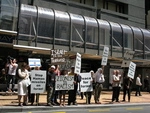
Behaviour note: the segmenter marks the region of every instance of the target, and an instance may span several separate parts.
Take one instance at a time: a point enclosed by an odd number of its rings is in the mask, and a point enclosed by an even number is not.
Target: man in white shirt
[[[105,81],[102,68],[99,68],[95,74],[95,84],[96,82],[95,89],[95,97],[94,97],[96,105],[97,104],[101,104],[102,103],[98,101],[100,101],[100,95],[103,88],[103,84]]]
[[[142,89],[140,89],[142,85],[141,80],[141,75],[139,74],[136,79],[136,91],[135,95],[136,97],[138,93],[140,97],[141,95],[142,97],[140,90]]]
[[[15,81],[16,75],[16,71],[18,67],[18,64],[16,63],[16,59],[10,59],[10,63],[8,65],[7,63],[8,70],[7,83],[7,90],[10,91],[14,92]],[[12,88],[9,88],[10,81],[12,84]]]

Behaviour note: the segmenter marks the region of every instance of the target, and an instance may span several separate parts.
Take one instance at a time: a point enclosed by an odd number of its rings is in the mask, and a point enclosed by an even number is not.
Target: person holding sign
[[[99,68],[95,74],[95,84],[96,82],[95,87],[95,97],[94,97],[96,105],[97,104],[101,104],[102,103],[98,101],[100,101],[100,95],[103,88],[103,83],[105,82],[105,78],[104,77],[102,68]]]
[[[71,72],[67,75],[72,76],[74,76],[74,90],[69,90],[68,93],[69,95],[68,100],[68,104],[69,106],[72,102],[74,106],[75,104],[76,106],[76,95],[78,87],[78,83],[82,82],[81,81],[81,76],[75,73],[74,72],[75,68],[73,65],[71,68]]]
[[[49,68],[47,76],[47,106],[52,106],[50,107],[54,106],[51,104],[54,104],[53,100],[55,87],[55,79],[56,75],[55,70],[55,66],[53,65]]]
[[[128,102],[130,102],[130,96],[131,90],[131,86],[133,82],[131,78],[127,76],[129,75],[126,74],[123,80],[123,101],[125,101],[125,97],[127,92],[128,94]]]
[[[140,89],[142,85],[141,80],[141,75],[139,74],[136,79],[136,91],[135,95],[136,97],[138,93],[140,97],[141,95],[142,97],[140,90],[142,89]]]
[[[59,98],[60,100],[60,106],[63,106],[61,105],[65,106],[65,98],[66,90],[60,90]],[[68,70],[62,70],[60,74],[62,76],[68,76],[67,71]],[[62,101],[62,95],[63,97],[63,104]]]
[[[21,68],[22,69],[18,69],[18,74],[19,78],[18,83],[18,99],[19,103],[18,106],[27,105],[27,97],[28,93],[27,86],[28,88],[27,84],[27,80],[29,77],[28,71],[26,69],[27,64],[26,63],[22,63]],[[22,96],[24,97],[23,102],[23,104],[21,104],[21,100]]]

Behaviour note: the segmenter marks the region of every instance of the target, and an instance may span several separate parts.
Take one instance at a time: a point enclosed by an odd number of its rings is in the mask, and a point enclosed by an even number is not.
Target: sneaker
[[[54,106],[50,103],[49,103],[46,105],[52,107]]]

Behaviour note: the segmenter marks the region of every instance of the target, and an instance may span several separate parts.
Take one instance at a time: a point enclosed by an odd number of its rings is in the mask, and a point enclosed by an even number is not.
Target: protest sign
[[[80,74],[81,68],[81,54],[77,53],[76,57],[75,68],[74,73],[79,74]]]
[[[56,76],[56,79],[55,90],[73,90],[74,88],[74,82],[73,84],[74,80],[74,76],[67,76],[59,75],[61,76]]]
[[[80,73],[81,78],[80,87],[81,92],[89,92],[93,91],[92,79],[91,74],[92,73]]]
[[[132,78],[133,80],[134,78],[136,66],[136,64],[132,62],[130,62],[128,73],[128,77]]]
[[[107,63],[109,52],[109,47],[106,47],[105,45],[103,52],[103,54],[101,64],[102,65],[104,66],[108,64]]]
[[[44,92],[46,89],[46,71],[36,70],[32,70],[31,73],[31,93],[44,93]]]
[[[28,62],[30,67],[41,67],[41,60],[40,59],[32,58],[28,58]]]
[[[51,57],[51,64],[64,64],[65,62],[65,52],[67,51],[60,49],[53,49],[50,51]]]

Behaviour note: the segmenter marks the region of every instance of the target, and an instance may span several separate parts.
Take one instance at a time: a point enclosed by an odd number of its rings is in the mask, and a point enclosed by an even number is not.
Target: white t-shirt
[[[16,75],[16,71],[18,67],[18,64],[14,64],[15,66],[10,65],[12,64],[8,64],[9,69],[8,72],[9,75]]]

